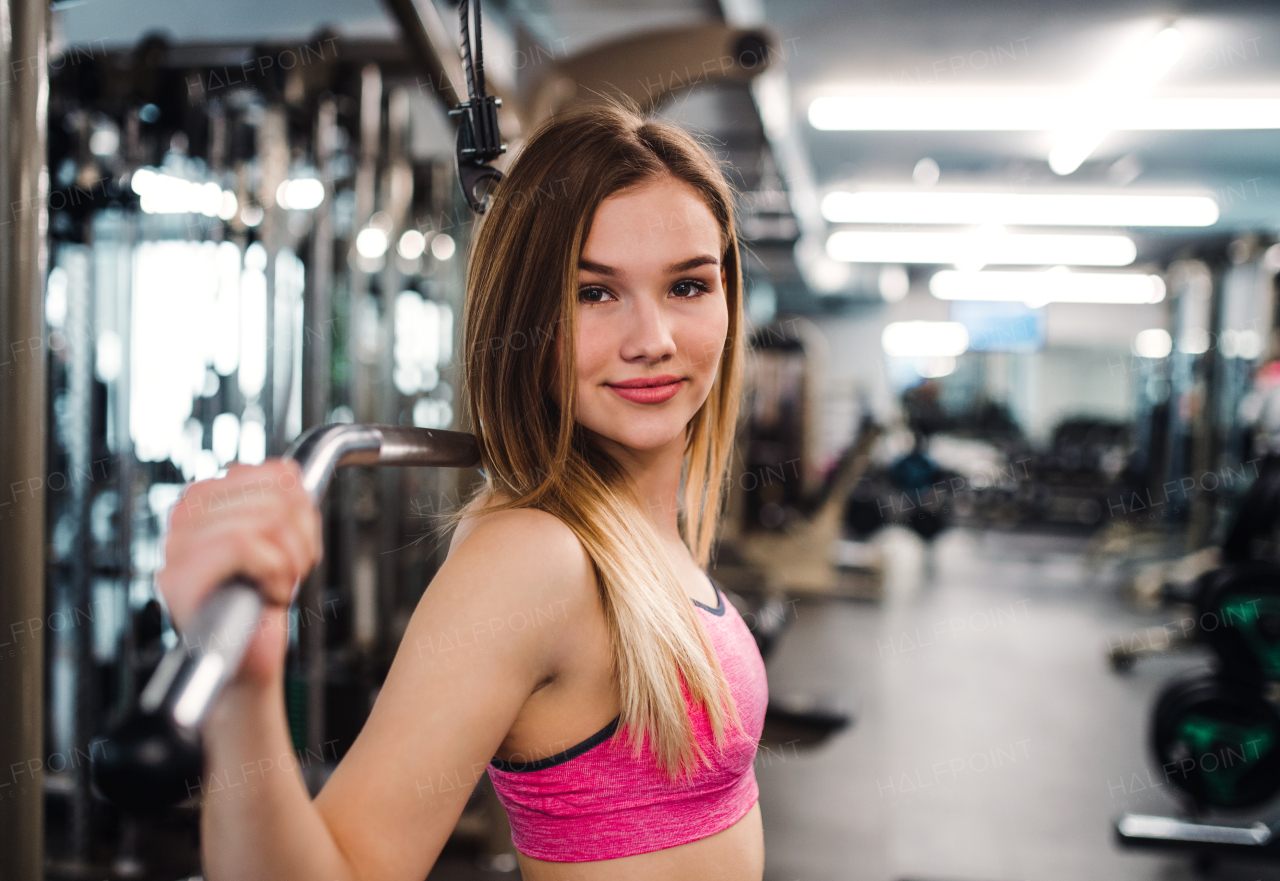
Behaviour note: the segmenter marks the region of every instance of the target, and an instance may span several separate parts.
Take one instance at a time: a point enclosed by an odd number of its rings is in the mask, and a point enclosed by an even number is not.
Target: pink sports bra
[[[686,783],[674,784],[657,765],[646,742],[640,761],[633,759],[624,737],[613,737],[619,726],[619,717],[582,742],[558,754],[534,762],[491,761],[488,771],[497,795],[509,815],[514,846],[529,857],[555,862],[582,862],[617,858],[668,848],[704,838],[730,827],[748,813],[759,797],[753,766],[769,696],[764,665],[751,632],[713,580],[719,604],[714,609],[695,600],[724,672],[746,736],[730,724],[723,747],[718,750],[703,707],[685,699],[697,739],[713,767],[701,766]]]

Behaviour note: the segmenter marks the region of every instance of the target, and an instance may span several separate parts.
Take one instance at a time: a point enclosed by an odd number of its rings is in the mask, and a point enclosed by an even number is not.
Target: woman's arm
[[[283,674],[240,676],[223,692],[205,725],[207,764],[203,781],[202,848],[209,881],[422,881],[436,860],[474,786],[534,688],[555,672],[564,654],[574,649],[575,621],[592,612],[596,599],[590,561],[571,531],[555,518],[537,510],[515,510],[489,515],[457,544],[418,605],[367,724],[314,803],[308,796],[293,751],[283,706]],[[263,631],[285,627],[286,609],[275,605],[264,619]],[[255,636],[256,661],[275,652],[259,646],[273,641],[269,634]]]
[[[456,546],[419,603],[366,726],[315,802],[343,852],[359,867],[361,881],[419,881],[426,876],[448,838],[474,786],[510,730],[524,704],[539,684],[551,678],[580,643],[584,620],[599,613],[593,565],[574,533],[558,519],[542,511],[525,509],[491,513]]]

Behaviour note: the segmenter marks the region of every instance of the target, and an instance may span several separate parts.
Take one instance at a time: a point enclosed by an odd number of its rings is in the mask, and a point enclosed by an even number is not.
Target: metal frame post
[[[0,559],[3,563],[3,587],[0,591],[0,623],[5,661],[0,667],[0,766],[5,769],[0,785],[0,881],[37,881],[42,877],[44,824],[42,760],[45,675],[43,627],[14,627],[19,622],[41,622],[45,614],[45,504],[40,490],[15,494],[44,480],[46,465],[46,359],[43,306],[47,218],[46,126],[48,99],[47,46],[49,4],[43,0],[0,0],[0,84],[0,208],[0,448]],[[25,770],[22,778],[15,777],[17,766]]]

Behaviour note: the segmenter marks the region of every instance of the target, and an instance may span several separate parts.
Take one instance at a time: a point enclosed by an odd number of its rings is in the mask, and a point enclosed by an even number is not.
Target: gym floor
[[[757,767],[766,840],[766,881],[1012,879],[1043,881],[1195,878],[1190,858],[1121,851],[1113,842],[1112,821],[1124,811],[1159,814],[1177,809],[1145,753],[1148,717],[1155,693],[1168,678],[1205,664],[1193,651],[1140,660],[1126,676],[1113,673],[1107,661],[1108,643],[1174,619],[1168,612],[1143,617],[1122,603],[1115,569],[1090,570],[1084,539],[1040,535],[951,531],[938,537],[931,565],[920,541],[901,531],[883,534],[892,562],[882,604],[835,601],[801,604],[768,665],[771,693],[802,691],[831,697],[857,714],[855,727],[810,752],[781,748],[761,755]],[[1280,879],[1280,872],[1258,864],[1221,863],[1215,879]]]

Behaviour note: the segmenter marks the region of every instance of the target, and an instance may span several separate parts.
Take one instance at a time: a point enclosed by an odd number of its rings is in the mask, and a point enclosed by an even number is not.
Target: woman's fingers
[[[176,622],[180,627],[212,588],[234,574],[244,575],[257,583],[268,603],[288,604],[296,582],[314,567],[322,554],[320,513],[301,484],[301,471],[295,462],[273,460],[258,466],[233,466],[225,477],[190,485],[172,513],[165,551],[166,564],[156,579]]]
[[[181,629],[199,604],[217,585],[234,575],[243,575],[257,585],[267,602],[282,605],[288,604],[295,583],[303,574],[286,549],[277,541],[267,537],[270,528],[265,521],[251,521],[237,527],[210,527],[203,531],[204,540],[190,545],[183,553],[170,556],[156,580],[175,622]]]
[[[266,506],[276,506],[300,513],[304,509],[314,508],[301,482],[299,466],[293,462],[274,460],[257,466],[233,465],[224,478],[199,482],[188,486],[171,513],[171,534],[242,516],[247,512]]]
[[[319,519],[306,514],[298,515],[293,511],[280,506],[264,506],[241,512],[236,518],[202,524],[198,529],[183,530],[175,529],[166,543],[164,559],[177,563],[209,543],[217,541],[234,541],[251,536],[276,544],[284,554],[291,567],[300,579],[315,566],[319,557]],[[281,598],[270,593],[270,598],[287,603],[288,595]]]

